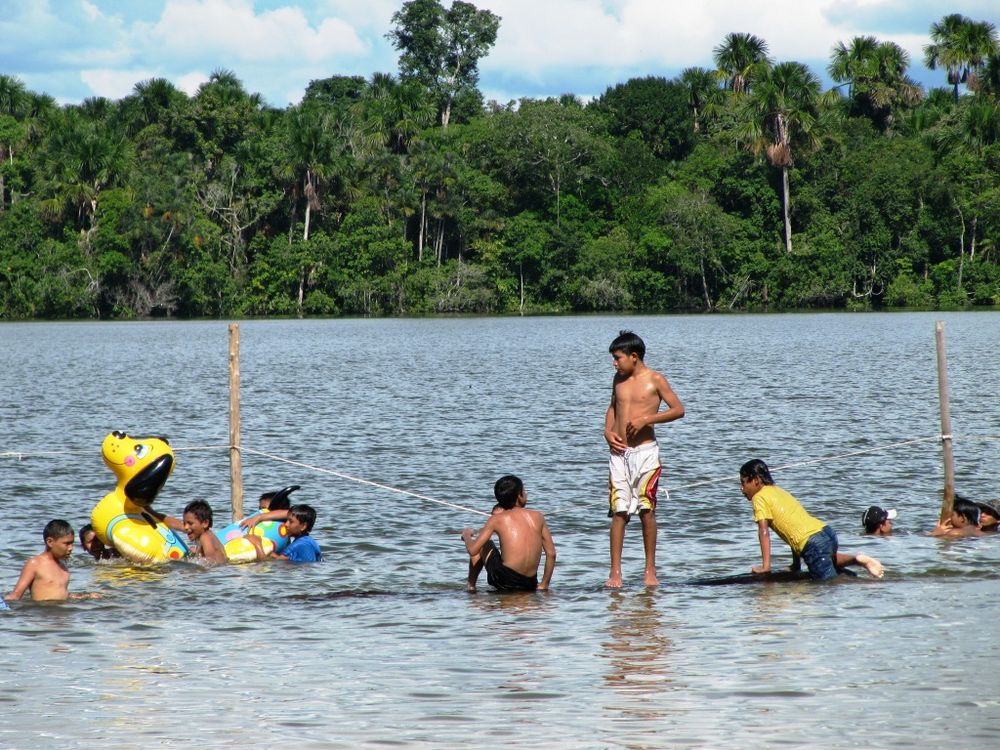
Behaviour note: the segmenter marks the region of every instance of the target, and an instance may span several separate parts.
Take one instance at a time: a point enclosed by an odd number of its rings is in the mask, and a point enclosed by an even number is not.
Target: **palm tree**
[[[853,108],[868,113],[884,131],[893,121],[893,108],[902,105],[910,106],[922,100],[924,90],[905,74],[909,64],[909,54],[894,42],[880,42],[873,36],[854,37],[849,46],[840,41],[833,49],[828,71],[832,79],[843,85],[849,85],[849,97]]]
[[[683,70],[679,79],[687,92],[689,105],[691,109],[694,132],[699,132],[702,118],[709,114],[717,103],[720,93],[717,83],[717,77],[713,72],[701,67],[691,67]]]
[[[802,145],[813,148],[818,142],[816,131],[819,118],[820,82],[807,67],[798,62],[786,62],[764,70],[741,106],[738,134],[755,154],[766,153],[769,163],[781,171],[785,243],[787,252],[792,253],[790,213],[789,167],[793,164],[792,147]]]
[[[726,82],[727,87],[736,94],[747,93],[752,85],[758,69],[769,65],[768,46],[764,40],[749,33],[729,33],[713,51],[713,58],[718,69],[718,73]]]
[[[960,14],[951,14],[946,16],[939,22],[932,24],[930,30],[931,44],[924,47],[925,63],[932,71],[940,67],[946,69],[948,83],[953,86],[955,100],[959,97],[958,88],[959,84],[969,84],[970,75],[974,80],[990,56],[998,51],[998,37],[994,24],[987,22],[976,22]]]
[[[848,98],[853,100],[857,79],[865,77],[871,66],[871,62],[878,45],[877,39],[873,36],[857,36],[847,45],[841,41],[833,49],[831,55],[831,61],[827,68],[830,77],[838,83],[848,85]]]

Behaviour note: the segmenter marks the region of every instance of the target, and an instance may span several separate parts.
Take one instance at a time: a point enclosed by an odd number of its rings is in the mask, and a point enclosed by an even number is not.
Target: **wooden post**
[[[948,392],[947,369],[943,321],[936,321],[935,327],[941,427],[941,435],[944,463],[944,485],[940,519],[944,521],[951,516],[955,491],[953,445]]]
[[[230,464],[232,519],[234,523],[243,518],[243,492],[240,441],[241,428],[240,423],[240,376],[239,353],[240,342],[239,325],[234,323],[229,325],[229,397],[230,417],[229,421],[230,441]]]

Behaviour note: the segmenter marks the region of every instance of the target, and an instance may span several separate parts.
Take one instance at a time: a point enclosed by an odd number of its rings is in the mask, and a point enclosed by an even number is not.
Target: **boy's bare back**
[[[551,545],[551,540],[542,512],[516,507],[490,517],[488,525],[492,525],[500,540],[501,556],[504,565],[528,577],[536,575],[546,538]]]

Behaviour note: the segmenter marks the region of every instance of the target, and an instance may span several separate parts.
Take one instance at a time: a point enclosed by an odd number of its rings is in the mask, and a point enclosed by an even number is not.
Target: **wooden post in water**
[[[953,445],[950,411],[948,396],[947,365],[944,334],[944,321],[936,321],[935,325],[941,428],[941,435],[944,463],[944,488],[941,509],[940,520],[944,521],[951,516],[955,491]]]
[[[243,518],[243,492],[240,441],[241,428],[240,423],[240,374],[239,355],[240,337],[238,324],[229,324],[229,397],[230,417],[229,422],[230,444],[231,503],[233,523]]]

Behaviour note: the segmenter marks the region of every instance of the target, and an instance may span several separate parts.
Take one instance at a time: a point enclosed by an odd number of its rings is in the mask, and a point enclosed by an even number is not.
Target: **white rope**
[[[249,448],[243,447],[242,452],[260,456],[292,465],[355,482],[397,493],[406,495],[430,502],[460,510],[485,516],[490,516],[488,512],[470,508],[407,490],[349,475],[345,473],[308,464]]]
[[[17,458],[19,461],[25,458],[46,457],[58,457],[78,455],[95,456],[100,454],[100,449],[92,449],[88,450],[35,451],[9,451],[0,453],[0,458]],[[218,445],[195,446],[185,447],[172,447],[173,452],[203,451],[206,450],[227,449],[231,446],[227,444],[222,444]]]
[[[824,457],[773,467],[769,467],[772,472],[840,459],[918,443],[939,440],[940,436],[933,436],[908,440],[866,449],[861,449]],[[666,490],[671,491],[713,484],[725,481],[732,481],[740,479],[738,474],[724,476],[670,487]]]

